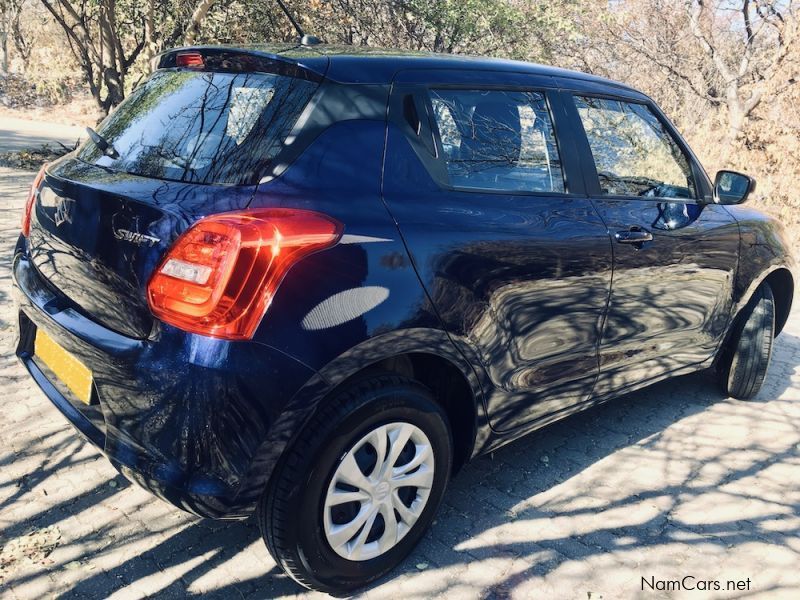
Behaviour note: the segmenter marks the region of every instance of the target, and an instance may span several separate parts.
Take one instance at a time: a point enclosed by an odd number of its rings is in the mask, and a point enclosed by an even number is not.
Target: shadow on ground
[[[782,544],[782,539],[800,534],[795,525],[778,533],[761,525],[777,517],[770,511],[755,518],[718,520],[706,525],[683,522],[674,514],[678,508],[740,480],[751,478],[789,457],[796,457],[800,433],[795,422],[783,452],[769,452],[710,478],[701,475],[708,462],[724,463],[727,455],[742,454],[743,447],[719,444],[714,455],[698,460],[696,430],[684,428],[679,437],[663,436],[678,422],[725,404],[708,372],[676,379],[570,417],[468,465],[452,483],[435,526],[418,549],[399,570],[368,591],[369,596],[391,589],[393,579],[418,577],[416,564],[427,563],[426,569],[441,571],[499,558],[525,565],[499,578],[489,576],[481,595],[508,596],[520,584],[545,576],[568,561],[585,560],[594,555],[673,545],[713,544],[722,549],[755,542]],[[108,571],[98,571],[78,580],[70,590],[71,597],[100,597],[202,555],[203,559],[184,571],[175,581],[163,581],[162,594],[182,597],[198,579],[228,562],[235,571],[236,558],[245,546],[260,541],[256,525],[252,521],[228,523],[197,520],[180,527]],[[672,463],[680,463],[681,478],[651,487],[637,488],[630,494],[617,494],[606,502],[595,493],[598,482],[589,476],[588,489],[573,485],[566,493],[539,498],[622,450],[644,456],[668,441],[667,448],[660,451],[660,471],[669,471]],[[271,597],[298,593],[298,587],[266,559],[262,574],[216,587],[212,595],[229,598],[238,594]],[[657,506],[644,520],[613,517],[607,527],[594,527],[575,534],[557,536],[536,525],[548,521],[623,514],[640,515],[639,505],[658,499]],[[108,504],[129,485],[117,477],[118,487],[99,486],[35,519],[38,528],[58,521],[67,509],[71,514],[102,501]],[[780,404],[771,401],[793,385],[788,373],[772,382],[769,394],[757,408],[760,420],[782,419]],[[129,545],[154,536],[148,530],[114,538],[114,544]],[[47,462],[30,477],[40,481],[64,466],[61,461]],[[437,584],[429,583],[422,596],[446,592],[454,582],[446,577]],[[796,355],[800,340],[787,333],[779,343]],[[506,538],[484,534],[511,526],[525,532]],[[24,522],[7,527],[3,535],[12,537],[25,531]],[[761,501],[758,490],[733,494],[746,501]],[[26,482],[5,503],[23,501]],[[71,455],[54,447],[53,455]],[[790,502],[784,506],[789,512],[798,508]],[[116,584],[109,589],[107,574]],[[12,577],[6,584],[21,583]],[[81,538],[66,543],[81,544]],[[69,438],[68,445],[81,443]],[[105,535],[100,529],[91,535]],[[78,560],[92,560],[91,554]]]
[[[608,598],[640,594],[640,577],[690,573],[710,577],[754,577],[760,594],[800,597],[796,566],[800,563],[800,397],[797,368],[800,357],[800,328],[794,322],[778,340],[768,383],[755,403],[724,399],[709,372],[668,381],[563,420],[471,463],[453,480],[435,524],[418,548],[397,570],[364,592],[367,597],[528,597],[584,597],[600,586]],[[118,592],[176,598],[200,592],[214,597],[275,597],[304,593],[269,559],[254,522],[211,522],[182,515],[114,475],[109,464],[79,438],[14,365],[9,334],[14,315],[8,303],[8,249],[0,258],[0,328],[4,349],[0,359],[6,395],[1,400],[5,412],[25,401],[32,407],[19,424],[0,423],[0,511],[0,544],[57,524],[62,530],[59,546],[47,560],[0,576],[0,585],[19,597],[19,590],[36,589],[78,598],[103,598]],[[11,246],[19,212],[0,206],[4,249]],[[60,473],[73,472],[77,481],[64,489]],[[45,422],[35,434],[25,433],[34,418]],[[25,474],[8,476],[14,466]],[[725,597],[746,597],[747,592]]]

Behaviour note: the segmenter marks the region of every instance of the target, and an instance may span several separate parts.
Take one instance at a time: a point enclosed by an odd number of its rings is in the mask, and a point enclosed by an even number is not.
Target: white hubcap
[[[434,478],[434,458],[430,442],[422,430],[409,423],[396,422],[378,427],[364,436],[341,458],[328,487],[323,510],[323,519],[326,538],[331,547],[340,557],[355,561],[369,560],[390,550],[410,531],[426,505]]]

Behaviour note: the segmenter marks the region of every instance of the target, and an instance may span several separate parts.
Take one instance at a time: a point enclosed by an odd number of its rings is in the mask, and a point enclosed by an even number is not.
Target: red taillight
[[[35,202],[39,187],[44,179],[47,162],[41,168],[32,183],[30,188],[23,215],[21,225],[22,235],[27,238],[30,233],[31,216]]]
[[[176,55],[176,67],[197,68],[203,69],[204,65],[204,60],[200,52],[181,52]]]
[[[311,211],[295,209],[255,209],[239,212],[218,214],[200,220],[176,240],[148,284],[148,302],[153,313],[163,321],[190,332],[228,339],[248,339],[252,337],[284,276],[293,264],[309,254],[335,245],[341,237],[342,226],[330,217]]]

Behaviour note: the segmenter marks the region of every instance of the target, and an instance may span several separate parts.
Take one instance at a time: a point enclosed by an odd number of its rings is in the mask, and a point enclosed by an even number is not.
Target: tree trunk
[[[21,2],[13,15],[8,19],[5,34],[11,37],[16,53],[21,60],[22,72],[25,72],[27,69],[32,48],[31,43],[26,39],[20,23],[22,15],[23,4]],[[8,43],[6,38],[6,45]]]
[[[115,14],[116,0],[103,0],[101,4],[100,17],[100,34],[103,83],[106,87],[106,98],[100,102],[100,109],[107,114],[112,107],[118,105],[124,98],[124,76],[119,67],[120,56],[118,56],[117,49],[118,44],[115,38],[117,34]]]
[[[444,51],[444,47],[445,41],[443,32],[441,30],[437,30],[434,38],[432,50],[434,52],[440,53]]]
[[[728,106],[728,129],[725,140],[726,145],[733,146],[741,136],[747,121],[748,120],[739,107],[732,107]]]
[[[1,69],[3,75],[8,75],[9,71],[8,46],[8,32],[4,30],[0,32],[0,52],[2,55],[0,66],[0,71]]]
[[[0,32],[0,54],[3,54],[0,58],[0,69],[2,70],[2,74],[7,75],[9,71],[8,42],[11,18],[5,3],[2,6],[2,13],[0,16],[2,20]]]
[[[214,2],[214,0],[200,0],[196,6],[186,29],[184,40],[186,45],[192,45],[194,44],[199,33],[202,22],[206,16]]]
[[[741,95],[741,90],[737,81],[733,81],[728,84],[726,91],[726,104],[728,112],[728,130],[725,137],[726,153],[736,144],[744,132],[753,111],[760,103],[763,95],[763,85],[753,87],[748,98],[743,99]]]
[[[147,0],[145,15],[145,38],[144,57],[149,68],[157,53],[157,45],[155,37],[155,0]]]

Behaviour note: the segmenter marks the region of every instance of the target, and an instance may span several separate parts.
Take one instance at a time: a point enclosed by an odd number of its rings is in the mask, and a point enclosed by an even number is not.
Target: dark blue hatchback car
[[[286,45],[265,47],[192,47],[163,53],[153,74],[73,153],[43,168],[31,189],[12,268],[19,316],[18,356],[53,403],[125,476],[187,511],[213,518],[244,518],[255,511],[266,543],[281,567],[302,585],[334,593],[357,588],[387,572],[409,552],[432,520],[450,475],[470,458],[578,410],[668,377],[715,366],[725,393],[745,399],[756,394],[766,373],[773,341],[790,314],[794,266],[778,223],[741,205],[755,185],[749,177],[725,170],[712,183],[682,138],[648,96],[598,77],[518,62],[335,47]]]

